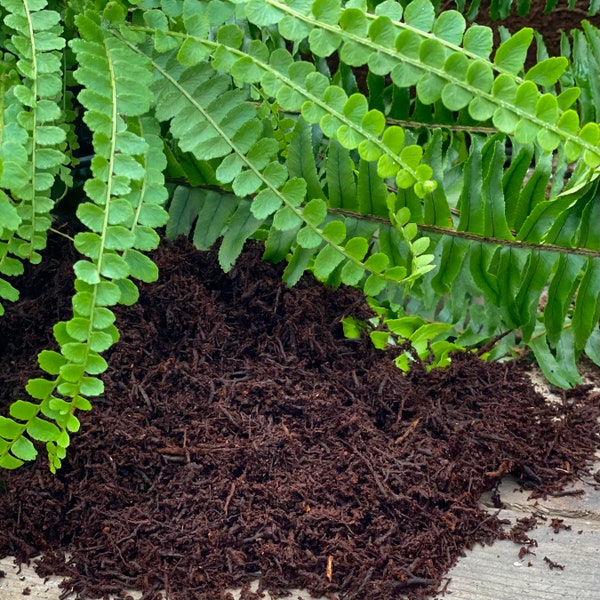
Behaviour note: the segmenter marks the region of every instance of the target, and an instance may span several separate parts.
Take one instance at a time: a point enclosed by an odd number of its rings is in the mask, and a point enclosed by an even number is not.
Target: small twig
[[[72,242],[74,242],[74,238],[69,235],[65,233],[64,233],[58,229],[52,227],[48,229],[51,232],[61,236],[71,241]]]
[[[226,516],[228,515],[228,508],[234,494],[236,486],[235,482],[232,482],[230,490],[228,495],[226,498],[223,509]]]

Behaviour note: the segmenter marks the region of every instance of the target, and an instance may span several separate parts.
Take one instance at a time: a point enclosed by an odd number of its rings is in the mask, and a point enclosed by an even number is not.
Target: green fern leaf
[[[318,174],[313,149],[311,126],[304,119],[300,118],[297,122],[292,137],[288,146],[287,166],[291,177],[298,177],[305,180],[307,187],[307,196],[309,199],[318,198],[324,199],[325,197]]]
[[[327,157],[326,166],[326,175],[329,204],[332,208],[339,208],[359,212],[356,191],[356,185],[354,171],[354,163],[350,157],[348,151],[341,146],[337,140],[331,140]]]
[[[220,246],[218,255],[220,267],[227,273],[231,268],[240,254],[247,239],[257,230],[262,222],[254,217],[248,204],[243,203],[238,206],[229,223]]]
[[[585,347],[593,331],[597,329],[600,318],[600,258],[589,258],[585,267],[585,273],[579,285],[572,318],[572,324],[574,335],[574,346],[577,353],[580,353]]]
[[[561,336],[566,316],[578,285],[578,280],[586,262],[585,257],[574,255],[561,255],[548,290],[548,301],[544,313],[544,322],[549,343],[557,344]]]

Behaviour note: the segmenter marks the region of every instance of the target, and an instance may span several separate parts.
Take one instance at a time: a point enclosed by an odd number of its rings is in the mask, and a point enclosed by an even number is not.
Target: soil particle
[[[14,554],[21,560],[35,558],[39,574],[64,576],[64,590],[85,597],[107,597],[137,587],[147,600],[159,599],[163,589],[171,600],[215,600],[228,588],[246,586],[243,599],[256,598],[246,587],[255,578],[274,596],[302,587],[317,595],[339,594],[341,598],[384,600],[425,597],[441,587],[443,576],[468,547],[507,536],[529,546],[529,522],[506,534],[502,521],[477,506],[481,493],[494,489],[504,474],[513,473],[538,495],[556,492],[582,472],[598,444],[598,402],[581,390],[565,394],[563,403],[549,405],[532,387],[522,364],[483,363],[472,355],[455,355],[451,367],[429,372],[420,364],[405,378],[393,365],[392,356],[375,350],[368,340],[344,340],[339,319],[348,314],[366,318],[370,314],[357,291],[325,289],[306,276],[293,290],[281,284],[281,267],[262,263],[258,246],[249,247],[229,274],[221,273],[214,253],[199,253],[184,241],[163,244],[154,257],[162,273],[159,283],[142,287],[138,305],[117,308],[121,339],[107,356],[106,389],[90,414],[83,414],[63,468],[53,477],[43,459],[0,477],[0,555]],[[43,263],[18,281],[23,297],[0,321],[0,411],[4,413],[27,377],[36,376],[35,352],[52,345],[49,331],[56,320],[69,318],[73,255],[54,239]]]

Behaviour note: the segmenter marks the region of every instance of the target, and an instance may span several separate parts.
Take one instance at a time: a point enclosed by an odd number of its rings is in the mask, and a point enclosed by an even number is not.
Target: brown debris
[[[564,570],[565,566],[554,561],[545,556],[543,560],[546,564],[547,563],[550,570],[558,569],[559,570]]]
[[[561,531],[568,531],[572,529],[572,525],[566,525],[563,519],[557,518],[553,518],[550,523],[549,526],[556,535]]]
[[[93,413],[84,415],[62,471],[52,477],[42,459],[17,471],[0,473],[0,555],[15,554],[21,561],[36,557],[40,575],[62,574],[65,594],[73,590],[79,597],[106,597],[135,587],[144,591],[144,600],[157,600],[164,589],[172,600],[215,600],[231,587],[246,587],[243,598],[254,598],[247,586],[260,573],[260,588],[278,596],[295,586],[319,595],[339,594],[345,600],[390,600],[403,594],[410,598],[425,597],[441,587],[444,575],[466,548],[507,536],[500,520],[477,506],[482,492],[494,489],[504,473],[511,471],[541,495],[556,492],[581,473],[599,443],[596,422],[599,406],[585,395],[568,395],[561,405],[547,405],[518,364],[487,364],[470,355],[456,355],[450,368],[428,372],[420,366],[403,378],[389,356],[373,349],[368,340],[344,340],[339,320],[349,313],[366,319],[368,312],[355,290],[328,290],[307,278],[290,291],[280,282],[282,267],[261,263],[259,247],[251,247],[228,276],[219,271],[214,253],[200,254],[185,242],[163,245],[154,256],[162,272],[159,283],[142,287],[138,305],[117,309],[121,340],[109,354],[105,396],[95,400]],[[0,320],[0,412],[4,413],[26,377],[36,376],[34,353],[50,344],[49,333],[56,320],[69,317],[71,254],[55,242],[46,261],[18,282],[24,298]],[[512,533],[522,546],[533,544],[526,534],[533,524],[524,522]]]

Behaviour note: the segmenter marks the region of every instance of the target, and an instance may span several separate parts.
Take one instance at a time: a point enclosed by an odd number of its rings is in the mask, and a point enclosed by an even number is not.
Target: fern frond
[[[437,205],[451,210],[451,222],[439,227],[425,222],[422,214],[415,217],[420,230],[429,236],[437,267],[403,298],[397,295],[379,296],[380,301],[401,306],[432,321],[441,320],[454,326],[450,333],[460,345],[481,344],[508,331],[517,332],[503,338],[496,346],[495,355],[510,354],[514,345],[521,343],[530,347],[540,359],[550,353],[558,367],[546,368],[546,374],[556,385],[569,386],[579,382],[575,361],[583,352],[595,355],[590,340],[597,336],[600,302],[597,292],[597,262],[600,258],[598,233],[592,224],[600,208],[600,200],[597,181],[553,196],[549,185],[552,169],[550,158],[538,155],[536,160],[530,147],[515,148],[510,167],[504,172],[502,164],[505,159],[503,143],[497,135],[485,140],[472,134],[468,159],[463,163],[460,175],[455,168],[448,184],[439,186],[435,193],[439,195]],[[433,133],[425,145],[425,153],[431,153],[430,144],[439,145]],[[445,154],[453,156],[452,144],[442,152],[442,164]],[[570,343],[572,352],[566,350]]]
[[[388,257],[366,258],[369,243],[365,238],[360,242],[347,237],[347,231],[344,222],[329,220],[326,202],[321,198],[306,198],[307,188],[305,179],[290,177],[288,169],[276,156],[279,146],[275,137],[269,136],[255,106],[249,103],[243,88],[230,89],[231,77],[215,71],[206,61],[188,69],[176,66],[174,54],[153,61],[154,70],[162,77],[154,83],[158,119],[171,122],[171,132],[182,151],[191,152],[199,160],[221,159],[215,173],[221,183],[230,184],[232,191],[241,198],[255,193],[249,213],[243,204],[238,206],[221,247],[220,260],[226,270],[231,267],[245,240],[257,230],[262,221],[272,217],[272,227],[283,232],[299,228],[295,241],[314,262],[313,269],[319,279],[326,280],[337,268],[341,269],[342,280],[355,285],[366,274],[366,286],[373,289],[385,287],[386,281],[409,281],[406,270],[390,264]],[[430,268],[424,255],[415,265],[414,277]],[[397,225],[401,230],[407,219]],[[405,241],[409,244],[413,237],[407,236]]]
[[[0,200],[6,220],[2,224],[2,233],[0,239],[0,273],[5,276],[13,276],[22,273],[21,260],[27,260],[37,264],[41,259],[39,251],[46,247],[46,235],[51,223],[50,212],[54,204],[50,192],[56,176],[67,159],[64,153],[66,140],[63,112],[60,107],[63,86],[62,77],[61,52],[65,45],[59,13],[46,8],[46,2],[35,2],[27,0],[3,0],[0,4],[7,12],[4,22],[11,32],[2,64],[3,75],[2,87],[3,107],[0,148],[0,161],[3,168],[0,177]],[[13,286],[4,278],[0,278],[0,299],[16,300],[18,294]]]
[[[492,0],[489,5],[489,14],[493,20],[501,19],[505,19],[509,16],[514,5],[516,4],[516,12],[520,17],[529,14],[532,4],[531,0],[519,0],[515,4],[515,0]],[[470,2],[468,9],[468,17],[471,21],[478,16],[480,8],[480,2]],[[588,15],[592,16],[598,13],[600,6],[596,0],[589,0]],[[558,6],[558,0],[545,0],[544,13],[550,13]],[[457,9],[464,13],[466,6],[466,0],[456,0]],[[577,3],[573,0],[569,0],[568,8],[573,9]]]
[[[101,354],[119,338],[114,324],[115,316],[109,307],[119,302],[129,304],[137,300],[137,289],[131,278],[150,282],[157,278],[157,268],[141,251],[155,249],[159,238],[154,229],[165,224],[168,216],[162,205],[167,198],[162,174],[166,166],[157,124],[151,117],[140,117],[148,111],[152,98],[149,88],[151,77],[148,63],[112,37],[105,37],[97,14],[89,13],[76,18],[82,38],[71,42],[80,65],[74,75],[85,88],[80,94],[80,101],[87,110],[85,119],[94,132],[93,142],[96,154],[92,162],[93,178],[86,182],[85,189],[90,201],[79,205],[77,215],[89,231],[76,234],[75,246],[85,258],[76,262],[74,268],[76,276],[72,318],[55,326],[54,333],[60,351],[42,351],[37,360],[48,376],[31,380],[26,388],[32,401],[19,399],[10,406],[10,418],[1,418],[2,436],[0,440],[0,466],[13,469],[36,457],[37,451],[31,439],[45,442],[52,472],[60,467],[70,441],[70,433],[79,429],[76,410],[90,410],[89,398],[103,393],[103,383],[97,376],[108,367]]]
[[[431,178],[431,168],[421,162],[422,154],[418,145],[404,145],[405,134],[401,127],[395,126],[385,129],[385,117],[379,110],[368,110],[368,102],[362,94],[356,93],[348,97],[342,88],[332,84],[326,76],[316,70],[313,63],[306,61],[296,61],[288,51],[282,48],[276,49],[271,57],[266,44],[253,39],[247,52],[241,48],[244,34],[238,26],[229,24],[223,27],[217,35],[217,42],[174,31],[158,31],[147,28],[133,27],[132,31],[143,31],[153,34],[155,43],[162,49],[166,38],[182,45],[176,57],[187,66],[194,65],[214,53],[213,67],[225,73],[231,73],[237,85],[250,83],[261,87],[261,93],[276,100],[282,109],[289,111],[302,111],[303,116],[309,123],[318,123],[326,136],[338,140],[347,149],[357,149],[365,161],[379,160],[378,165],[379,174],[383,177],[396,177],[397,186],[404,188],[414,187],[421,196],[435,188],[436,184]],[[181,52],[188,41],[205,50],[192,55]]]
[[[469,116],[476,121],[492,121],[500,131],[513,135],[518,143],[537,142],[544,152],[551,152],[563,144],[568,160],[573,161],[582,156],[589,169],[596,170],[600,164],[600,127],[595,122],[581,125],[578,113],[569,107],[575,99],[571,93],[563,97],[541,92],[538,86],[546,87],[556,82],[568,64],[565,58],[549,59],[535,66],[521,78],[527,50],[533,38],[533,30],[525,28],[504,41],[495,53],[493,62],[488,58],[491,51],[491,30],[471,27],[465,30],[464,19],[458,11],[445,11],[436,19],[433,5],[427,0],[413,0],[402,13],[400,4],[384,3],[378,14],[368,15],[357,9],[342,7],[339,2],[316,0],[311,3],[280,2],[276,0],[250,0],[246,5],[246,14],[249,20],[259,26],[277,26],[281,35],[296,40],[301,35],[307,35],[312,52],[318,56],[327,56],[339,49],[341,60],[354,66],[367,64],[372,72],[379,75],[389,74],[397,87],[414,87],[421,102],[431,104],[440,100],[447,109],[455,111],[467,108]]]
[[[575,86],[581,90],[581,94],[578,100],[582,122],[600,122],[600,30],[588,21],[582,21],[582,30],[574,30],[570,32],[570,38],[564,31],[561,36],[561,53],[570,60],[570,67],[567,73],[568,76],[561,79],[561,87],[566,90],[571,89]]]

